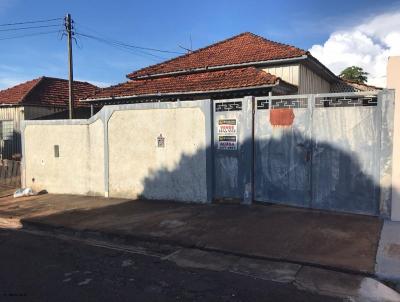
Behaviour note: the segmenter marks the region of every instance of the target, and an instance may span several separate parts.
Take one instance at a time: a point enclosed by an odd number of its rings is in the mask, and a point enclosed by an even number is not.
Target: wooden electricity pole
[[[73,91],[73,69],[72,48],[72,43],[73,27],[72,22],[73,22],[70,14],[67,14],[65,18],[65,26],[67,34],[68,53],[69,75],[69,119],[73,119],[74,114]]]

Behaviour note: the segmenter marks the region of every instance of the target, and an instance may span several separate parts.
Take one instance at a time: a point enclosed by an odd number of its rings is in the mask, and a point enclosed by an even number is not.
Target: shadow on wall
[[[277,128],[278,135],[274,138],[259,140],[255,141],[255,171],[254,200],[262,202],[269,202],[321,209],[385,216],[390,217],[391,187],[380,187],[380,170],[381,152],[380,147],[367,142],[363,145],[356,146],[358,151],[350,151],[350,145],[340,142],[340,147],[326,142],[317,142],[309,139],[299,132],[290,128]],[[202,149],[192,156],[183,155],[173,171],[164,168],[151,172],[143,181],[144,188],[140,196],[146,199],[159,199],[189,201],[205,201],[207,197],[205,156],[206,150]],[[252,141],[241,143],[238,150],[215,150],[214,156],[215,182],[213,196],[219,198],[236,198],[243,199],[249,187],[247,175],[251,175],[251,164],[245,161],[244,150],[251,153],[252,147]],[[390,167],[391,158],[385,158],[383,166]],[[384,175],[391,171],[383,171]]]

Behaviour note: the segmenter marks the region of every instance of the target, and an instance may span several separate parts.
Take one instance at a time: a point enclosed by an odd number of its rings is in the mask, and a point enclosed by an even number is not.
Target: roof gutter
[[[249,90],[255,89],[270,88],[275,86],[280,83],[278,82],[275,84],[271,84],[267,85],[257,86],[242,87],[225,89],[215,90],[198,91],[186,92],[161,93],[158,93],[139,95],[122,96],[112,97],[87,99],[79,100],[79,102],[96,102],[103,101],[118,100],[122,100],[138,98],[161,97],[170,96],[191,95],[195,95],[213,93],[218,93],[231,92]]]
[[[13,103],[15,104],[9,103],[2,103],[1,102],[0,107],[12,107],[25,106],[21,103]]]
[[[177,75],[193,73],[198,72],[229,69],[253,66],[268,65],[272,65],[290,63],[301,61],[307,59],[310,55],[303,55],[299,57],[280,59],[271,60],[263,61],[256,61],[237,64],[233,64],[213,66],[197,68],[183,70],[170,72],[153,74],[149,75],[136,76],[130,77],[129,75],[125,76],[130,79],[144,79],[153,78],[161,76]]]

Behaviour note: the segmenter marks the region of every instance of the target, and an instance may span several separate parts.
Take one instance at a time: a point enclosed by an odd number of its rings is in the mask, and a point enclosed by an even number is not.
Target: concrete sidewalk
[[[0,218],[21,220],[21,227],[36,226],[48,228],[60,228],[71,231],[83,231],[136,239],[153,240],[190,247],[227,252],[233,254],[292,262],[373,274],[382,221],[373,217],[332,213],[278,206],[253,205],[248,207],[239,205],[202,205],[186,204],[163,201],[136,201],[110,198],[64,195],[40,195],[16,199],[9,197],[0,198]]]

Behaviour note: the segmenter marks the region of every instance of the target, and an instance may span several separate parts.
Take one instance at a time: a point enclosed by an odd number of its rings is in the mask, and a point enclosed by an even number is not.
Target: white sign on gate
[[[219,135],[218,138],[218,149],[221,150],[237,150],[237,137],[236,135],[228,136]]]
[[[229,134],[229,135],[233,134],[237,134],[237,123],[236,119],[220,119],[218,122],[218,131],[217,129],[218,134]]]
[[[217,148],[220,150],[237,150],[237,120],[235,119],[222,119],[218,121],[218,127],[217,131],[218,135],[218,143]]]

